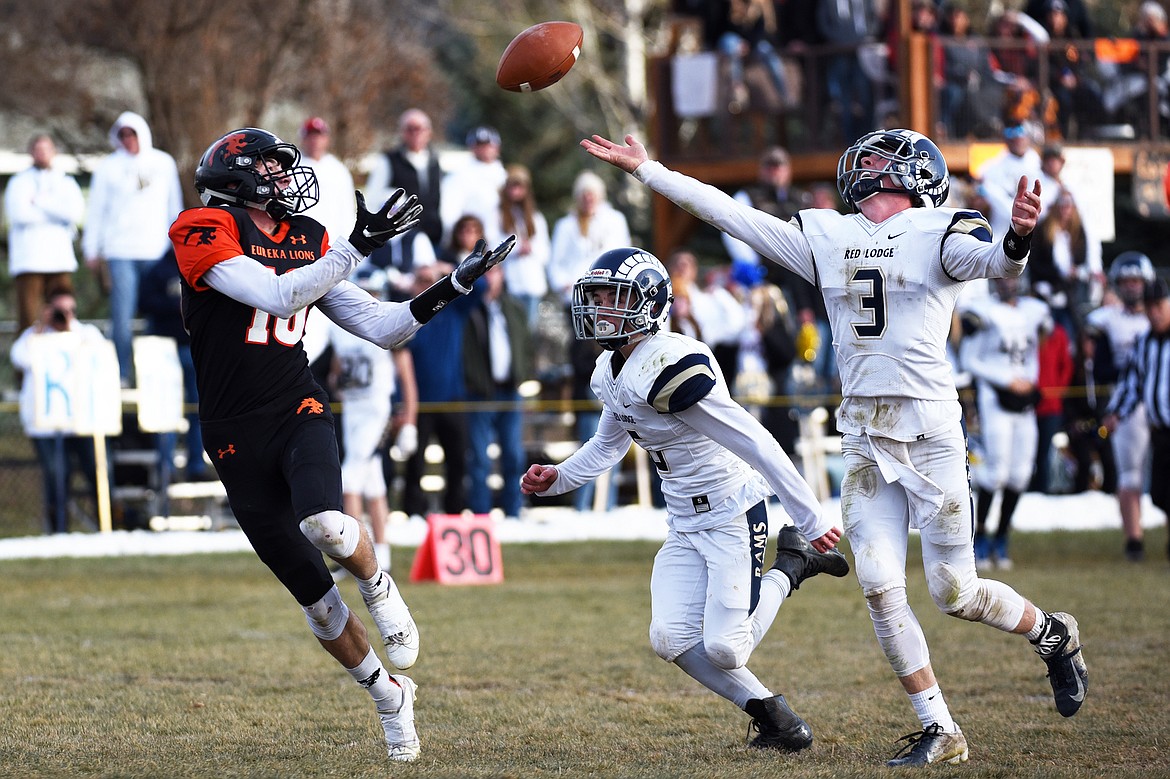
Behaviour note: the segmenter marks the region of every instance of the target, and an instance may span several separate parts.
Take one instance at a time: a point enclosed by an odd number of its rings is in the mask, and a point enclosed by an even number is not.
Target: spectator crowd
[[[1145,306],[1161,301],[1152,259],[1134,251],[1107,257],[1076,189],[1064,181],[1064,140],[1122,115],[1146,91],[1146,70],[1133,61],[1085,60],[1078,47],[1051,44],[1092,37],[1080,0],[1041,0],[994,16],[980,35],[962,6],[914,0],[911,27],[932,37],[939,138],[961,138],[994,129],[1004,146],[970,181],[956,181],[950,203],[985,212],[997,238],[1005,234],[1019,177],[1041,180],[1043,206],[1023,284],[971,285],[955,314],[951,352],[956,380],[964,394],[977,496],[977,556],[980,567],[1011,565],[1007,532],[1021,493],[1102,490],[1118,494],[1129,559],[1142,558],[1141,495],[1148,490],[1149,425],[1140,402],[1111,396],[1111,388],[1126,384],[1134,346],[1150,328]],[[490,246],[516,234],[514,255],[444,315],[391,353],[358,348],[311,315],[304,342],[315,369],[341,409],[340,446],[364,453],[344,470],[352,514],[368,514],[380,548],[390,508],[412,515],[469,511],[517,518],[526,506],[517,486],[529,444],[522,397],[575,402],[572,435],[584,442],[598,425],[588,384],[596,352],[571,338],[568,309],[573,283],[601,252],[632,244],[629,225],[598,174],[584,167],[563,194],[572,205],[554,214],[538,201],[529,169],[510,161],[498,130],[476,126],[465,135],[466,160],[445,170],[427,111],[412,107],[400,115],[395,144],[378,154],[361,189],[373,205],[401,186],[425,206],[420,226],[372,253],[353,278],[381,300],[407,300],[447,273],[484,238]],[[109,327],[124,388],[135,387],[132,322],[145,316],[150,333],[173,338],[184,370],[187,412],[198,403],[177,300],[178,274],[166,232],[182,207],[176,162],[154,144],[145,118],[126,111],[110,127],[111,153],[95,168],[87,205],[75,180],[54,168],[54,139],[40,133],[28,143],[33,165],[10,180],[4,199],[20,336],[10,355],[29,405],[28,337],[53,330],[101,337],[75,318],[76,244],[109,298]],[[807,282],[758,257],[749,246],[725,235],[719,250],[680,245],[664,258],[676,296],[668,326],[708,344],[735,395],[745,401],[787,451],[795,453],[811,408],[835,406],[840,387],[823,299]],[[770,3],[676,4],[676,12],[701,16],[707,44],[730,60],[732,112],[748,110],[753,97],[743,75],[746,60],[760,60],[782,105],[797,100],[791,59],[807,45],[833,45],[823,79],[842,137],[849,140],[879,124],[889,92],[868,61],[865,47],[885,41],[888,56],[898,24],[876,0]],[[304,161],[317,175],[320,202],[309,213],[333,236],[345,236],[354,224],[352,171],[331,152],[328,120],[310,116],[297,133]],[[842,208],[832,182],[794,185],[790,154],[778,145],[760,154],[756,180],[734,192],[736,199],[787,220],[804,208]],[[67,530],[64,501],[74,469],[94,488],[90,439],[30,433],[44,479],[45,529]],[[202,450],[197,416],[190,412],[182,446],[164,434],[154,444],[170,469],[182,451],[177,478],[214,479],[214,470]],[[574,496],[578,509],[613,506],[622,474],[619,469]],[[1170,40],[1162,6],[1143,2],[1132,35],[1138,40]],[[442,490],[423,489],[441,451]],[[376,430],[364,429],[355,416],[368,405]]]

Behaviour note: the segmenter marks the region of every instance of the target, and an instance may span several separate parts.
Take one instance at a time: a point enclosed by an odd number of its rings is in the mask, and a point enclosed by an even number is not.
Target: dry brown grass
[[[317,777],[783,776],[790,779],[892,775],[883,765],[896,738],[916,728],[915,717],[876,646],[863,600],[853,579],[812,581],[788,601],[750,667],[812,724],[818,742],[802,755],[761,754],[743,748],[747,717],[653,655],[646,640],[649,568],[656,544],[616,543],[505,546],[506,583],[477,589],[403,585],[423,634],[422,658],[412,674],[420,686],[417,716],[424,752],[414,765],[389,765],[369,701],[313,641],[295,604],[251,555],[1,562],[4,651],[0,656],[0,776]],[[1082,713],[1067,721],[1054,712],[1043,666],[1022,639],[944,617],[930,605],[916,570],[912,572],[911,600],[931,642],[934,664],[949,701],[971,744],[971,762],[956,770],[966,777],[1147,777],[1167,775],[1170,604],[1170,570],[1160,553],[1140,566],[1121,562],[1117,533],[1020,534],[1014,546],[1017,570],[999,576],[1049,610],[1070,610],[1081,622],[1092,686]],[[413,550],[397,549],[395,562],[404,575]],[[1165,549],[1165,532],[1150,537],[1152,549]],[[350,582],[342,593],[358,602]]]

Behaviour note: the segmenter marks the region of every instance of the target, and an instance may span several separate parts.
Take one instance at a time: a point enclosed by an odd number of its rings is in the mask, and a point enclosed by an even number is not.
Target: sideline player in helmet
[[[387,349],[405,340],[509,253],[513,239],[488,252],[483,242],[447,276],[407,303],[381,302],[346,279],[368,254],[418,223],[421,207],[399,190],[373,213],[356,194],[356,225],[348,237],[329,236],[321,224],[300,213],[316,201],[317,187],[312,168],[300,166],[297,148],[260,128],[241,128],[214,141],[202,157],[194,179],[206,207],[184,210],[169,230],[182,278],[182,308],[196,370],[204,445],[226,489],[231,510],[260,558],[298,601],[318,641],[374,699],[391,760],[413,760],[421,749],[413,720],[414,682],[405,676],[388,674],[369,643],[363,623],[347,608],[322,559],[323,551],[353,575],[391,661],[398,670],[413,666],[419,650],[418,630],[392,578],[379,567],[369,535],[357,520],[343,511],[341,473],[335,430],[328,397],[312,376],[302,342],[308,307],[315,306],[342,329]]]
[[[749,657],[771,625],[782,602],[804,579],[822,572],[841,577],[849,571],[847,560],[833,548],[840,536],[783,450],[759,422],[731,398],[727,386],[708,346],[688,336],[663,331],[673,298],[669,274],[656,257],[638,248],[619,248],[603,253],[577,281],[572,289],[572,319],[577,340],[593,340],[603,348],[591,378],[591,387],[604,406],[597,433],[560,465],[532,465],[520,482],[525,494],[558,495],[582,486],[620,461],[635,441],[646,450],[659,473],[667,506],[668,537],[655,559],[652,576],[650,642],[656,653],[749,714],[758,733],[751,746],[797,752],[812,744],[810,727],[745,667]],[[776,558],[770,569],[763,568],[769,521],[766,498],[774,493],[797,525],[780,530]]]
[[[1108,279],[1122,304],[1098,307],[1087,316],[1086,330],[1094,340],[1094,379],[1102,385],[1115,384],[1120,380],[1134,345],[1150,328],[1142,296],[1146,288],[1156,277],[1149,256],[1136,251],[1125,251],[1118,255],[1109,267]],[[1150,444],[1150,432],[1145,406],[1139,401],[1132,411],[1109,435],[1117,471],[1117,496],[1125,539],[1124,552],[1127,560],[1137,563],[1144,559],[1144,533],[1141,521],[1141,504]]]
[[[981,296],[962,307],[963,336],[959,354],[962,367],[976,379],[979,424],[984,454],[974,473],[977,495],[974,549],[977,570],[988,570],[993,564],[1004,570],[1013,567],[1007,548],[1011,521],[1020,497],[1029,484],[1035,465],[1038,436],[1035,407],[1039,399],[1040,341],[1054,326],[1050,310],[1042,300],[1021,294],[1022,282],[1018,276],[991,280],[993,295]],[[995,492],[1001,496],[998,522],[993,540],[988,538],[985,530]]]
[[[969,280],[1021,275],[1040,206],[1040,185],[1020,178],[1012,210],[1012,228],[1001,242],[994,239],[986,218],[974,210],[942,208],[950,183],[945,161],[930,139],[910,130],[881,130],[862,137],[842,155],[838,166],[840,195],[855,213],[806,208],[787,223],[738,202],[725,193],[649,160],[645,148],[630,135],[622,145],[596,135],[580,142],[587,152],[632,174],[646,185],[821,289],[832,328],[844,398],[837,415],[847,473],[842,482],[842,519],[878,640],[923,727],[889,764],[895,766],[964,761],[968,756],[967,741],[952,717],[932,671],[925,636],[906,598],[907,543],[911,527],[919,529],[926,579],[934,604],[946,614],[1028,637],[1047,665],[1057,709],[1064,717],[1075,714],[1084,698],[1087,680],[1077,623],[1069,614],[1044,612],[1003,583],[980,578],[975,568],[966,447],[956,389],[946,351],[956,299]]]

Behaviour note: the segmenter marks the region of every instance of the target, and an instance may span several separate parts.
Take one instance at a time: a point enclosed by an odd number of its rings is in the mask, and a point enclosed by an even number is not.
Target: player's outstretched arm
[[[583,139],[579,144],[591,155],[601,160],[609,163],[631,174],[644,162],[648,161],[649,157],[644,145],[636,140],[633,135],[625,135],[625,145],[618,144],[599,135],[593,135],[591,139]]]

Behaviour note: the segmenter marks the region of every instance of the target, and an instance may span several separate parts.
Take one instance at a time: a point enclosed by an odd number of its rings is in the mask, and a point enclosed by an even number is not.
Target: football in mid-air
[[[529,92],[541,90],[559,81],[572,67],[579,56],[583,39],[583,30],[577,23],[562,21],[552,21],[538,24],[526,29],[514,38],[502,54],[497,68],[496,81],[501,88],[515,92]]]

